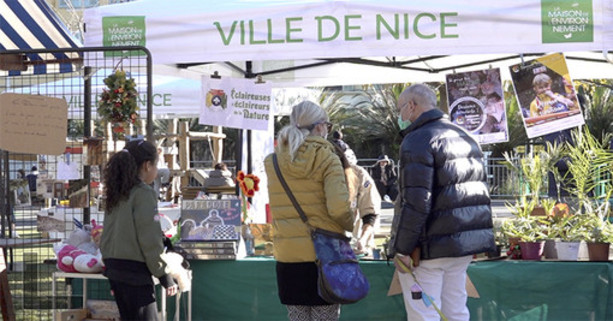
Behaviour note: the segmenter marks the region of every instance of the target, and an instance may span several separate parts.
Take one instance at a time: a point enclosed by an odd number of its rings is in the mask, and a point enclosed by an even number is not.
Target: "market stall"
[[[613,46],[613,3],[606,1],[566,3],[530,0],[476,4],[469,1],[440,1],[425,3],[402,3],[395,1],[294,1],[281,3],[274,1],[226,2],[203,10],[199,2],[186,0],[170,3],[158,0],[144,0],[139,2],[97,8],[85,11],[87,30],[84,41],[88,45],[118,45],[127,43],[145,45],[151,50],[155,64],[166,64],[204,74],[203,80],[216,70],[224,77],[253,78],[259,75],[275,87],[444,80],[445,74],[497,67],[504,71],[501,78],[510,79],[507,68],[512,65],[522,66],[526,60],[561,51],[567,55],[569,73],[574,78],[611,77],[610,51]],[[578,275],[595,287],[589,292],[610,293],[609,289],[598,278],[610,279],[610,263],[518,262],[478,262],[468,269],[478,291],[483,287],[481,298],[469,301],[473,318],[486,320],[505,319],[524,313],[546,313],[580,319],[587,315],[610,318],[607,306],[590,303],[571,311],[566,300],[556,300],[557,294],[569,296],[570,292],[559,290],[567,275],[571,279]],[[194,279],[206,293],[195,293],[197,298],[209,304],[194,307],[194,314],[207,319],[220,319],[233,313],[259,315],[264,306],[267,319],[284,318],[284,312],[276,299],[273,260],[240,260],[223,262],[193,261]],[[341,315],[348,320],[363,319],[365,315],[379,319],[403,318],[403,308],[399,296],[389,300],[384,294],[391,277],[391,270],[380,262],[364,262],[363,266],[374,286],[369,297],[356,305],[346,307]],[[549,284],[559,291],[547,294],[553,299],[530,304],[518,303],[512,297],[531,291],[532,287],[549,281],[561,283]],[[245,154],[255,157],[256,162],[244,162],[239,168],[256,171],[261,167],[257,160],[262,147],[253,148],[246,137]],[[515,278],[526,265],[539,271],[539,283],[529,278],[518,282]],[[493,280],[486,270],[490,265],[505,271],[503,280]],[[511,295],[503,297],[486,285],[489,281]],[[218,295],[224,291],[251,295],[242,297]],[[235,303],[245,308],[228,311],[227,306]],[[252,139],[259,143],[273,135],[264,133],[262,137]],[[592,268],[599,271],[596,277],[588,273]],[[231,319],[247,318],[242,315],[232,315]],[[545,271],[554,278],[541,277]],[[393,300],[398,308],[388,307]],[[399,315],[386,315],[395,310]],[[268,297],[271,304],[264,304]]]
[[[201,1],[181,1],[143,0],[87,10],[85,42],[88,46],[144,46],[149,49],[155,64],[169,64],[208,76],[219,69],[223,77],[255,78],[258,74],[277,87],[320,84],[343,84],[442,80],[445,73],[499,64],[523,63],[524,57],[535,57],[547,52],[566,52],[576,66],[568,66],[574,77],[600,77],[613,75],[609,62],[613,45],[613,3],[603,0],[583,1],[574,6],[547,1],[524,0],[507,3],[474,4],[469,1],[438,1],[434,3],[399,3],[395,1],[294,1],[281,3],[277,1],[226,2],[203,8]],[[271,259],[233,261],[192,261],[194,275],[196,298],[208,304],[195,304],[194,318],[217,320],[233,313],[261,314],[263,319],[285,318],[284,311],[277,301],[274,277],[274,263]],[[594,286],[590,291],[598,293],[611,293],[601,280],[611,281],[610,263],[554,263],[506,262],[480,262],[468,269],[478,290],[493,279],[485,267],[491,264],[499,270],[509,269],[504,282],[519,296],[536,283],[556,282],[557,290],[567,275],[560,273],[558,278],[531,283],[515,281],[516,269],[531,266],[540,271],[573,271]],[[356,305],[346,307],[342,315],[344,319],[353,320],[365,315],[380,319],[401,318],[404,312],[400,297],[386,298],[384,294],[391,278],[391,268],[380,262],[364,262],[363,266],[373,285],[371,295]],[[493,311],[485,320],[504,314],[500,319],[541,307],[545,303],[513,305],[508,297],[484,286],[480,303],[470,300],[469,304],[475,318]],[[245,134],[244,159],[267,152],[260,143],[273,138],[270,132]],[[99,50],[89,54],[84,60],[89,66],[93,60],[101,67],[115,69],[124,59]],[[593,315],[611,319],[611,312],[601,306],[587,305],[568,315]],[[548,311],[564,311],[569,307],[547,302]],[[247,171],[258,170],[257,157],[254,162],[242,161]],[[238,299],[238,304],[246,309],[228,309],[242,292],[252,294]],[[131,52],[132,59],[148,59],[148,52]],[[150,85],[147,89],[147,101],[153,99]],[[200,65],[220,61],[227,62],[206,67]],[[591,274],[583,266],[600,272]],[[554,294],[573,295],[559,290]],[[228,290],[232,295],[218,295]],[[230,319],[246,318],[241,314]],[[92,108],[90,100],[84,108]],[[259,144],[248,144],[252,140]]]

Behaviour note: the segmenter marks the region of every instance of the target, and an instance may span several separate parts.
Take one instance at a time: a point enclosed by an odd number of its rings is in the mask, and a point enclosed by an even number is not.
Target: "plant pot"
[[[522,258],[524,260],[540,260],[543,253],[545,241],[538,241],[536,242],[519,242]]]
[[[558,260],[569,261],[577,261],[580,243],[581,242],[556,242],[556,248],[557,252]]]
[[[598,243],[588,242],[587,244],[589,259],[591,261],[609,261],[609,253],[610,243]]]
[[[488,252],[486,254],[488,258],[497,258],[501,256],[502,245],[496,245],[496,249]]]
[[[546,216],[547,214],[544,207],[534,207],[531,213],[532,216]]]
[[[549,239],[545,241],[545,242],[543,254],[546,259],[556,259],[558,258],[557,254],[556,245],[556,241],[552,239]]]

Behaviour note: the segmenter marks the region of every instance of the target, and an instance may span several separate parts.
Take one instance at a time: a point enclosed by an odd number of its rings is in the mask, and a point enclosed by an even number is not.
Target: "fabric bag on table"
[[[342,234],[337,233],[313,227],[308,223],[308,219],[289,188],[279,168],[276,154],[273,154],[273,165],[281,183],[304,223],[309,227],[315,250],[317,259],[316,263],[318,267],[318,295],[328,303],[348,304],[357,302],[367,295],[370,287],[369,283],[362,271],[359,265],[357,258],[350,245],[349,238]]]

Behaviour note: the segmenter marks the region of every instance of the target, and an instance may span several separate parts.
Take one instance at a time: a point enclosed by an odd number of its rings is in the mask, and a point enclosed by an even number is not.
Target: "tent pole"
[[[153,122],[153,112],[152,95],[153,97],[152,90],[152,57],[150,52],[146,51],[147,56],[146,57],[146,70],[147,76],[146,74],[147,84],[147,98],[146,100],[147,104],[146,133],[147,140],[154,143]]]
[[[91,138],[92,131],[91,128],[91,94],[91,78],[92,66],[84,66],[84,97],[83,101],[84,103],[84,140]],[[87,184],[87,191],[88,199],[86,207],[83,208],[83,224],[89,224],[90,220],[90,202],[89,195],[91,195],[91,166],[87,164],[83,166],[83,177]]]
[[[251,130],[247,130],[247,151],[246,149],[247,155],[247,162],[246,167],[247,173],[251,172],[252,170],[252,152],[251,154],[252,148],[252,132]],[[256,76],[253,74],[252,61],[247,61],[246,64],[246,78],[253,78]]]

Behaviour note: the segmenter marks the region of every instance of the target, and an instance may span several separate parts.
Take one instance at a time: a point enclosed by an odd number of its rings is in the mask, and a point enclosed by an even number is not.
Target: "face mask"
[[[412,121],[411,123],[410,117],[407,117],[410,119],[404,120],[402,118],[402,112],[400,112],[397,120],[399,127],[401,131],[407,128],[411,125]]]
[[[409,127],[410,126],[412,122],[409,120],[402,120],[402,115],[399,115],[398,119],[397,121],[401,131]]]

